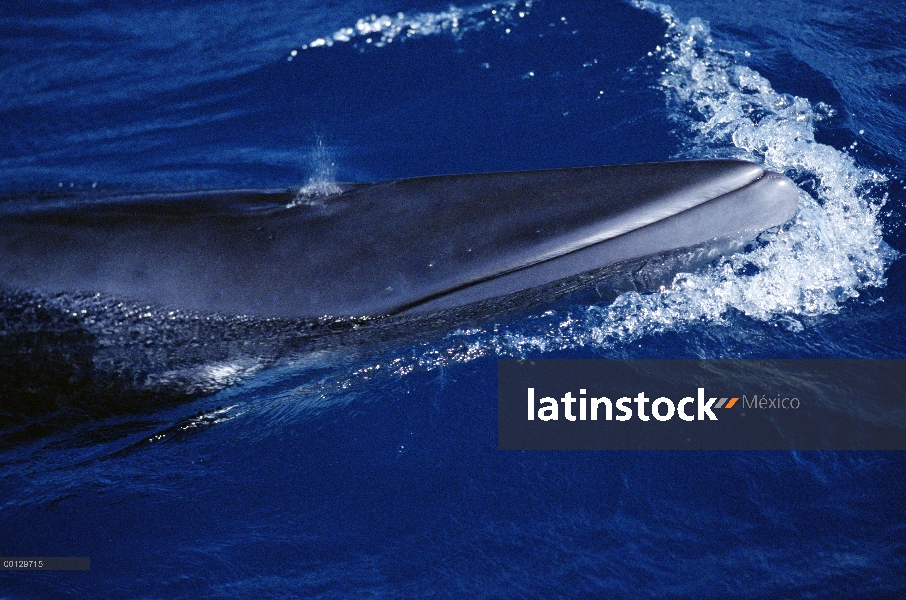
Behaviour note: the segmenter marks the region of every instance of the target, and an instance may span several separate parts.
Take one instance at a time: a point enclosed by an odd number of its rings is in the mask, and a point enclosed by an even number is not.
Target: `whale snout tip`
[[[783,174],[771,171],[766,171],[764,177],[768,185],[767,195],[775,201],[779,215],[784,217],[783,222],[790,220],[797,214],[799,206],[799,189],[795,182],[787,176]]]

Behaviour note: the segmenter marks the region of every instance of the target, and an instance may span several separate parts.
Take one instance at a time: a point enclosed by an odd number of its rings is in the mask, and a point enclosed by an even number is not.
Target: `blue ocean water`
[[[0,573],[0,597],[228,598],[273,597],[903,598],[906,594],[906,458],[902,452],[501,452],[496,449],[496,361],[498,357],[904,357],[906,272],[903,268],[906,144],[906,4],[890,2],[756,0],[742,5],[686,0],[666,6],[645,2],[543,0],[453,6],[427,2],[308,2],[154,1],[116,4],[60,1],[5,3],[0,12],[0,189],[5,201],[66,202],[119,191],[237,187],[305,187],[423,175],[713,157],[744,157],[790,175],[800,187],[800,213],[789,227],[766,234],[748,251],[677,279],[656,293],[627,293],[610,303],[563,299],[528,314],[377,343],[350,336],[298,344],[290,330],[234,320],[176,320],[176,329],[214,331],[188,352],[158,335],[168,315],[152,309],[129,313],[140,339],[114,340],[101,358],[60,356],[61,386],[47,371],[3,376],[57,408],[33,413],[8,398],[0,413],[0,554],[8,556],[91,556],[91,572]],[[42,300],[49,308],[73,310],[74,323],[105,323],[112,308],[92,298],[59,296]],[[4,296],[3,344],[21,333],[10,320],[27,301]],[[99,376],[123,375],[112,389],[78,383]],[[216,346],[217,338],[251,338],[251,347]]]

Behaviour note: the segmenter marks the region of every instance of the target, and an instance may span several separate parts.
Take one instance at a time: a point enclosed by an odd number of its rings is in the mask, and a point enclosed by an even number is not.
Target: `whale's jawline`
[[[779,173],[766,172],[750,183],[668,217],[573,250],[451,289],[400,307],[394,314],[417,314],[445,310],[484,301],[484,307],[519,305],[521,299],[554,299],[592,288],[597,291],[597,299],[611,299],[625,291],[652,291],[670,283],[676,273],[700,269],[721,256],[737,252],[765,231],[782,224],[794,217],[798,209],[798,192],[792,181]],[[702,233],[712,226],[715,236],[709,239]],[[683,231],[684,238],[670,237],[670,231]],[[572,274],[559,279],[553,274],[558,270]],[[505,292],[508,287],[516,291]]]

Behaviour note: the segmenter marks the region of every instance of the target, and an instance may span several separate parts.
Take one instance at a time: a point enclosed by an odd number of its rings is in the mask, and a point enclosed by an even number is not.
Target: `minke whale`
[[[300,197],[298,191],[253,189],[126,195],[69,199],[64,202],[8,200],[0,204],[0,287],[16,291],[100,293],[174,309],[266,317],[307,318],[416,314],[461,307],[514,294],[608,266],[630,265],[641,258],[727,240],[751,241],[761,232],[790,220],[797,212],[798,190],[789,178],[744,161],[710,160],[423,177],[366,184],[337,185],[331,195]]]

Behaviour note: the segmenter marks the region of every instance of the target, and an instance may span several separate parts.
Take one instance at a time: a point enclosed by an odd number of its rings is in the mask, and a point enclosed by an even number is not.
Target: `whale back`
[[[606,264],[751,231],[756,232],[789,219],[795,212],[795,185],[778,175],[767,188],[764,169],[742,161],[689,161],[681,162],[428,177],[339,186],[332,196],[301,197],[293,190],[234,190],[80,198],[61,203],[21,199],[0,205],[0,285],[8,288],[59,291],[98,292],[179,309],[277,317],[303,317],[392,314],[402,311],[438,309],[509,293]],[[717,200],[736,197],[739,208],[703,211]]]

